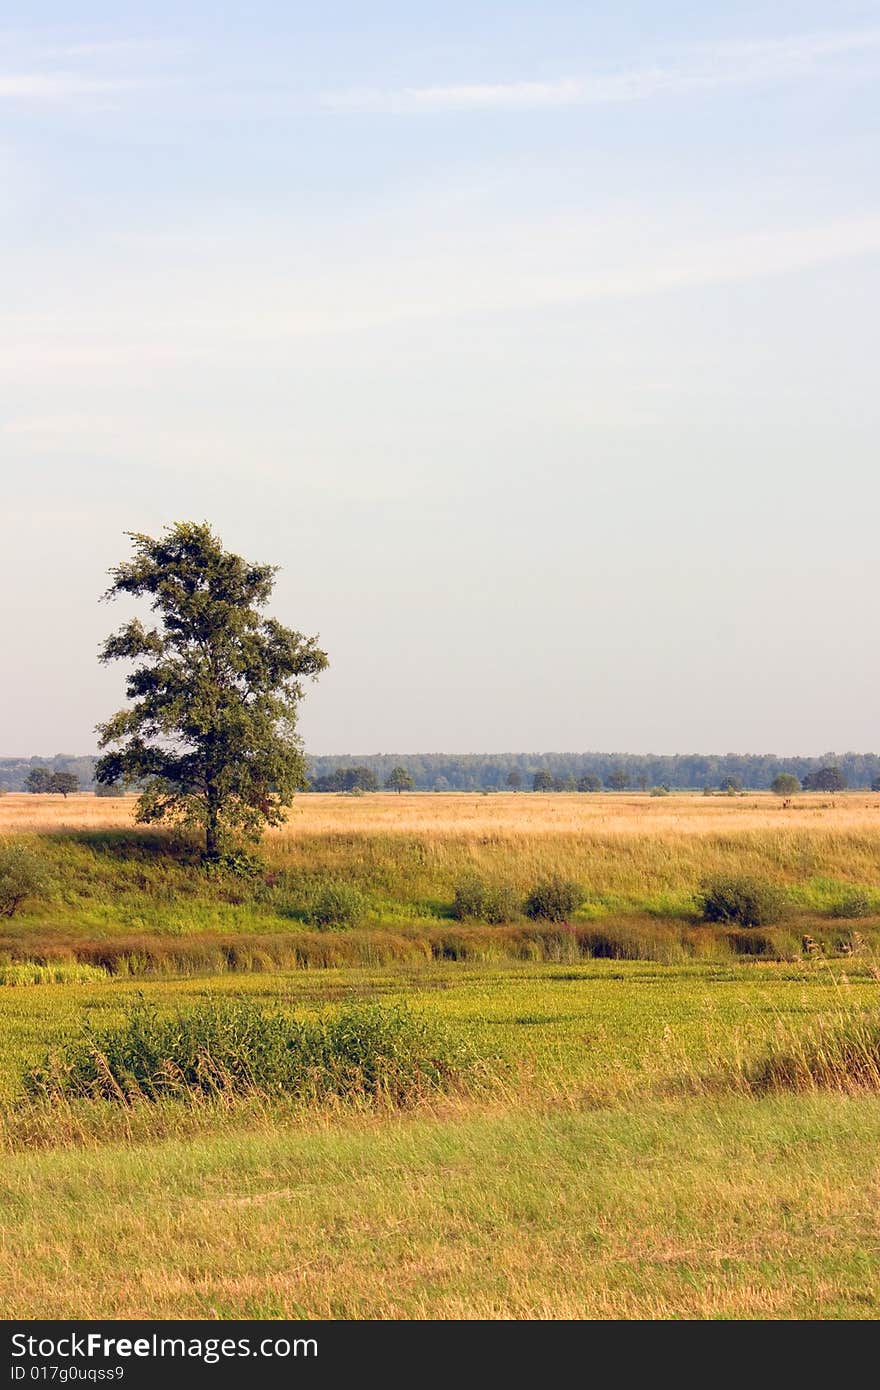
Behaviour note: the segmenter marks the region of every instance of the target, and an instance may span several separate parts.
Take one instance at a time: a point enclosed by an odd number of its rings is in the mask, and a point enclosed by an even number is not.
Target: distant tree
[[[359,790],[367,792],[377,791],[379,784],[375,774],[368,766],[357,766],[339,771],[342,785],[342,790],[346,791]]]
[[[511,769],[508,773],[506,779],[506,785],[514,791],[518,791],[522,785],[522,777],[520,772],[515,769]]]
[[[732,775],[729,775],[722,779],[719,785],[722,792],[731,793],[740,793],[743,789],[743,784],[740,778]]]
[[[789,797],[795,794],[801,790],[801,784],[798,778],[792,774],[783,772],[778,774],[773,780],[771,784],[771,790],[777,795],[781,797]]]
[[[643,773],[640,773],[636,779],[636,786],[640,791],[645,792],[648,788],[649,784],[647,776]]]
[[[405,790],[412,790],[414,786],[413,780],[406,768],[400,766],[396,766],[387,777],[384,784],[387,790],[394,790],[399,794]]]
[[[450,786],[448,779],[445,776],[441,775],[434,780],[433,789],[436,792],[445,792],[449,790]]]
[[[95,796],[103,798],[116,798],[124,796],[125,790],[121,782],[113,782],[115,783],[104,784],[98,783],[95,788]]]
[[[74,774],[67,772],[56,772],[51,775],[46,790],[51,793],[62,795],[65,799],[70,794],[78,792],[80,788],[79,778]]]
[[[545,769],[540,769],[534,774],[533,781],[533,790],[536,792],[545,792],[554,790],[554,779],[551,773]]]
[[[611,790],[620,791],[627,789],[630,784],[630,778],[628,772],[623,768],[613,768],[606,778],[606,784]]]
[[[570,774],[562,781],[562,790],[569,792],[577,792],[577,783],[572,773]]]
[[[591,773],[582,776],[578,779],[577,786],[577,791],[585,793],[594,793],[601,792],[602,788],[602,780],[597,774]]]
[[[871,790],[874,792],[880,792],[880,776],[877,776],[872,779],[871,786]]]
[[[49,785],[52,779],[52,773],[48,768],[40,766],[33,766],[24,781],[25,790],[30,793],[38,794],[48,792],[50,788]]]
[[[834,792],[843,790],[847,785],[847,778],[837,766],[824,766],[816,771],[806,774],[802,783],[804,790]]]
[[[114,569],[106,598],[147,596],[159,621],[149,629],[133,618],[104,643],[101,661],[121,659],[138,663],[127,679],[127,694],[132,703],[99,728],[100,747],[111,750],[98,760],[94,773],[98,783],[143,781],[136,817],[144,823],[171,818],[203,831],[205,859],[215,862],[237,833],[256,840],[266,824],[279,824],[305,777],[306,765],[295,727],[304,676],[314,677],[328,665],[314,638],[307,638],[262,613],[274,586],[276,567],[250,563],[228,551],[206,523],[176,523],[158,538],[130,532],[135,556]]]

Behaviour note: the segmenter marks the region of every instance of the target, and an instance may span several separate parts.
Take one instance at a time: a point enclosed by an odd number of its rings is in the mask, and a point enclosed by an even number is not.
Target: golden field
[[[680,793],[658,798],[648,794],[506,793],[373,793],[358,797],[342,794],[311,794],[299,796],[290,811],[286,825],[268,833],[269,837],[386,834],[492,837],[554,835],[723,835],[762,830],[876,832],[880,838],[880,794],[862,790],[838,794],[801,794],[787,806],[769,792],[735,796]],[[0,798],[0,835],[8,832],[121,828],[132,825],[136,797],[101,798],[86,794],[65,797],[12,793]]]

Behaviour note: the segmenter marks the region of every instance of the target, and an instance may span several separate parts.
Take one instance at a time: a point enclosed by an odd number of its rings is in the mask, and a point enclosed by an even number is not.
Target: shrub
[[[580,905],[583,899],[583,892],[577,883],[558,876],[554,876],[536,884],[527,898],[525,905],[526,915],[533,920],[544,920],[558,922],[566,920]]]
[[[184,1012],[165,1016],[142,1004],[130,1007],[121,1025],[90,1033],[68,1047],[66,1054],[51,1056],[24,1078],[30,1096],[115,1100],[122,1103],[171,1097],[230,1097],[257,1094],[283,1094],[314,1103],[335,1098],[407,1105],[429,1093],[448,1088],[468,1072],[477,1059],[470,1049],[405,1009],[356,1004],[329,1015],[301,1017],[263,1008],[250,1001],[216,1000]]]
[[[869,917],[878,913],[878,907],[869,894],[862,890],[856,890],[847,894],[832,905],[830,915],[835,918],[850,919],[857,919]]]
[[[44,862],[39,855],[25,845],[16,841],[0,843],[0,917],[11,917],[23,906],[27,899],[41,895],[49,887],[49,877]]]
[[[452,915],[458,920],[472,919],[494,924],[506,923],[519,915],[519,903],[516,891],[511,885],[504,883],[489,883],[474,873],[456,883],[454,900],[452,906]]]
[[[700,913],[705,922],[732,923],[745,927],[758,927],[778,922],[784,914],[785,900],[783,892],[774,885],[760,880],[743,877],[716,879],[704,885],[699,896]]]
[[[367,904],[363,894],[355,887],[343,881],[331,881],[322,885],[306,908],[304,920],[318,927],[350,926],[359,921],[365,914]]]

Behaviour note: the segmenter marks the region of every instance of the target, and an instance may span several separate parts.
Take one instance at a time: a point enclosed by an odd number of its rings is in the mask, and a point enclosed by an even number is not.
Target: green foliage
[[[414,786],[414,781],[407,769],[402,766],[396,766],[387,777],[384,784],[386,789],[395,791],[399,793],[406,790],[412,790]]]
[[[555,782],[552,774],[544,769],[540,769],[534,774],[533,781],[533,791],[538,792],[545,792],[554,790]]]
[[[319,792],[372,792],[378,790],[379,783],[374,772],[367,766],[356,766],[347,768],[339,767],[333,773],[315,778],[309,789]]]
[[[313,925],[321,927],[345,927],[354,925],[364,917],[367,909],[366,897],[354,886],[344,881],[331,881],[321,885],[305,910],[305,920]]]
[[[589,773],[577,779],[577,791],[584,793],[597,793],[602,791],[602,780],[596,773]]]
[[[79,778],[73,773],[61,771],[52,774],[45,789],[48,793],[59,794],[66,798],[70,794],[74,794],[80,790]]]
[[[610,789],[616,791],[621,791],[627,789],[630,785],[630,776],[626,769],[622,767],[616,767],[610,771],[606,778],[606,786]]]
[[[717,879],[705,884],[700,892],[698,900],[701,915],[704,921],[715,923],[732,923],[748,928],[769,925],[779,921],[785,913],[786,902],[784,893],[773,884],[754,878],[741,876]]]
[[[475,872],[463,878],[456,884],[454,900],[452,906],[452,915],[458,920],[473,920],[496,924],[508,922],[516,918],[520,912],[520,904],[516,890],[512,885],[500,882],[490,882]]]
[[[578,908],[583,900],[583,891],[577,883],[560,876],[554,875],[536,884],[526,900],[524,908],[526,915],[533,920],[544,920],[554,922],[563,922]]]
[[[771,783],[771,790],[777,795],[783,797],[789,797],[797,793],[801,790],[801,784],[799,779],[791,773],[782,772],[777,775]]]
[[[28,793],[39,794],[48,792],[52,776],[50,769],[42,766],[34,766],[29,771],[24,781],[24,788]]]
[[[847,778],[838,766],[828,765],[805,775],[802,781],[803,790],[834,792],[842,791],[847,785]]]
[[[102,798],[118,798],[125,795],[125,789],[120,781],[110,783],[98,783],[95,788],[95,795]]]
[[[0,917],[11,918],[25,903],[28,899],[38,897],[46,892],[50,885],[49,876],[43,858],[26,845],[15,839],[0,843]]]
[[[299,1018],[278,1010],[267,1010],[247,1000],[218,999],[169,1016],[142,1004],[129,1008],[121,1025],[91,1032],[28,1073],[24,1082],[29,1095],[56,1098],[80,1097],[129,1103],[135,1100],[156,1101],[166,1096],[244,1096],[256,1093],[293,1096],[311,1103],[334,1098],[405,1105],[457,1082],[470,1070],[475,1056],[465,1044],[452,1041],[438,1025],[431,1026],[404,1007],[348,1006],[333,1014]]]
[[[847,893],[832,904],[831,915],[836,918],[847,919],[860,919],[870,917],[880,913],[880,903],[865,891],[861,890],[855,890]]]
[[[207,524],[177,523],[157,538],[130,532],[135,557],[113,570],[107,599],[122,595],[148,598],[159,623],[150,629],[134,618],[106,641],[100,657],[104,663],[119,659],[138,663],[126,681],[130,704],[99,728],[101,748],[113,749],[100,759],[94,772],[98,783],[143,781],[137,816],[144,823],[171,818],[204,831],[206,857],[216,859],[236,832],[255,839],[266,824],[279,824],[305,776],[305,762],[295,726],[303,676],[314,676],[327,666],[327,657],[312,640],[261,614],[272,593],[276,569],[269,565],[254,565],[227,551]]]

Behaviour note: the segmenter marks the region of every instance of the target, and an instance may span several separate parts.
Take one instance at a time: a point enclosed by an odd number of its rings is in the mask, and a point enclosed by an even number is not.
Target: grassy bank
[[[880,937],[880,816],[871,800],[854,796],[830,803],[806,800],[791,816],[771,800],[738,800],[718,811],[713,798],[671,797],[657,813],[650,798],[508,796],[481,798],[306,798],[285,829],[265,838],[261,865],[250,875],[206,874],[193,849],[167,833],[96,824],[39,829],[40,818],[64,814],[56,805],[34,806],[44,798],[3,798],[21,802],[18,817],[1,807],[8,829],[36,851],[48,872],[49,886],[16,917],[0,922],[0,967],[25,963],[95,967],[115,974],[208,973],[455,959],[576,961],[582,958],[723,959],[742,954],[794,960],[807,948],[832,955],[873,954]],[[765,930],[736,931],[735,924],[701,925],[697,900],[704,883],[745,874],[779,891],[785,917]],[[581,900],[563,930],[525,918],[525,905],[536,884],[554,875],[576,883]],[[475,877],[505,899],[507,919],[498,926],[453,920],[458,889]],[[90,816],[130,817],[131,809],[82,797]]]

